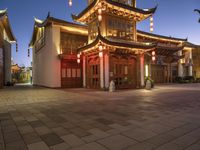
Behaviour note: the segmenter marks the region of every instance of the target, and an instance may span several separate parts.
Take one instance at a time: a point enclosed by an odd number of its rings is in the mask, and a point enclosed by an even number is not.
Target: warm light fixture
[[[145,65],[145,76],[148,77],[149,76],[148,65]]]
[[[99,45],[99,51],[102,51],[103,50],[103,46],[101,45]]]
[[[80,59],[80,54],[77,54],[77,58]]]
[[[72,6],[72,0],[69,0],[69,6]]]
[[[77,59],[77,63],[80,64],[80,59]]]
[[[156,55],[155,51],[152,51],[152,61],[155,61],[156,59],[155,55]]]
[[[101,52],[103,51],[99,52],[99,56],[100,58],[103,57],[103,52]]]
[[[98,21],[101,22],[102,20],[102,15],[98,15]]]
[[[153,16],[151,16],[150,19],[150,32],[153,32],[154,30],[153,25],[154,27],[153,20]]]
[[[155,61],[156,59],[154,55],[152,58],[152,61]]]
[[[100,7],[98,10],[98,14],[101,15],[102,13],[102,9]]]

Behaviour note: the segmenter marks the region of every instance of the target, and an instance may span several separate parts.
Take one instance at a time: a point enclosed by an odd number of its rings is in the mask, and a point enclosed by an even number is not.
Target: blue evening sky
[[[73,0],[73,6],[71,7],[68,6],[68,0],[0,0],[0,9],[8,8],[9,17],[13,31],[15,35],[18,40],[19,46],[19,51],[20,52],[16,53],[13,47],[13,56],[14,61],[20,65],[30,66],[31,58],[27,58],[27,52],[28,44],[31,38],[32,34],[34,21],[34,17],[41,19],[46,18],[48,12],[51,11],[51,16],[69,21],[72,21],[71,17],[71,13],[78,13],[86,7],[87,0]],[[186,38],[188,37],[189,41],[200,45],[200,23],[198,23],[199,15],[193,11],[196,7],[200,9],[200,0],[137,0],[137,6],[141,8],[147,8],[154,7],[158,2],[158,7],[157,11],[154,16],[154,33],[164,35],[175,37]],[[149,31],[149,19],[138,24],[138,29],[145,31]]]

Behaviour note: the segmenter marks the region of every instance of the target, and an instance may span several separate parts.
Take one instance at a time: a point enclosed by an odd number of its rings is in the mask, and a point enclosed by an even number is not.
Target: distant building
[[[32,67],[21,67],[17,65],[19,64],[14,64],[16,65],[12,65],[11,69],[12,75],[12,81],[15,83],[32,83]]]
[[[120,89],[127,88],[137,88],[144,87],[145,83],[145,77],[151,77],[157,83],[171,83],[176,77],[193,76],[192,54],[192,50],[197,48],[197,46],[188,42],[187,39],[183,39],[158,35],[137,30],[137,23],[150,18],[152,31],[153,20],[152,16],[155,12],[157,7],[149,9],[141,9],[136,7],[136,1],[125,0],[121,1],[111,0],[88,0],[88,5],[79,15],[71,15],[75,21],[86,25],[81,25],[54,18],[49,16],[43,21],[35,18],[33,35],[29,46],[33,49],[33,84],[36,85],[55,88],[60,87],[80,87],[104,89],[108,89],[109,84],[112,80],[116,83],[116,88]]]
[[[4,87],[2,86],[8,83],[6,82],[11,82],[11,44],[14,42],[16,42],[16,38],[14,36],[12,32],[8,18],[8,15],[6,10],[0,10],[0,88]]]

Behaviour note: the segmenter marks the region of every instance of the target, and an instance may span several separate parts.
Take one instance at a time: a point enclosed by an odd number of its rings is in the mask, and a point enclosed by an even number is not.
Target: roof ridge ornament
[[[6,9],[0,10],[0,14],[7,13],[7,9],[8,11],[7,7]]]
[[[51,12],[49,11],[47,15],[47,18],[50,18],[51,16]]]
[[[34,16],[34,20],[37,24],[38,23],[42,24],[44,21],[39,19],[35,17]]]

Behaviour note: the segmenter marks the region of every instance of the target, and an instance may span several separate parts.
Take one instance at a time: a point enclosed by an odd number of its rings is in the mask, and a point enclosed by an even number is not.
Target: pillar
[[[170,81],[170,65],[171,64],[167,63],[167,83],[171,82]]]
[[[105,58],[104,64],[105,68],[105,88],[108,89],[109,87],[109,54],[107,54],[109,53],[105,54],[104,58]]]
[[[189,62],[190,60],[189,65],[189,76],[193,76],[193,71],[192,58],[192,50],[190,50],[189,55],[189,60],[190,58]]]
[[[103,89],[104,87],[104,54],[102,51],[103,54],[101,58],[100,56],[100,88]]]
[[[137,88],[140,88],[141,86],[141,63],[140,54],[138,54],[137,57],[137,62],[136,60],[137,68],[136,66],[137,70]]]
[[[173,76],[172,63],[170,63],[170,83],[174,82],[173,81]]]
[[[145,83],[144,82],[144,75],[145,77],[144,72],[145,68],[144,67],[144,55],[143,53],[140,57],[140,67],[141,75],[140,73],[141,77],[141,87],[144,87]]]
[[[178,63],[178,77],[183,77],[183,66],[181,62],[181,60],[179,60]],[[178,56],[182,56],[182,50],[178,52]]]
[[[84,54],[83,59],[83,87],[86,87],[86,56]]]

